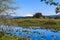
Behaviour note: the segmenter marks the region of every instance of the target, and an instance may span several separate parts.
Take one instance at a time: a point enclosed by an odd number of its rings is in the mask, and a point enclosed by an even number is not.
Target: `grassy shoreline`
[[[60,30],[60,19],[42,19],[34,18],[31,18],[27,19],[12,19],[4,20],[0,19],[0,24],[8,25],[12,25],[17,26],[27,27],[32,26],[30,27],[35,27],[39,26],[39,27],[47,29],[51,29]]]
[[[0,40],[27,40],[30,39],[26,37],[24,38],[20,38],[14,35],[8,35],[3,32],[1,33],[0,31]]]

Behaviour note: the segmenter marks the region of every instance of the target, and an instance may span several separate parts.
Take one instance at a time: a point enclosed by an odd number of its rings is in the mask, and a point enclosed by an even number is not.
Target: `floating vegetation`
[[[45,34],[44,36],[41,36],[41,39],[43,40],[47,39],[46,38]]]
[[[29,34],[29,30],[23,30],[21,31],[27,34]]]
[[[52,40],[55,40],[56,38],[56,36],[54,35],[50,36],[52,37]]]

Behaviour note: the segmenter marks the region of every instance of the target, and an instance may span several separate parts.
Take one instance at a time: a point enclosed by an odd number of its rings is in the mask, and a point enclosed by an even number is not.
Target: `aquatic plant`
[[[56,36],[54,35],[50,36],[52,37],[52,40],[55,40],[56,38]]]
[[[46,36],[44,35],[40,37],[42,38],[40,39],[45,40],[46,38]]]

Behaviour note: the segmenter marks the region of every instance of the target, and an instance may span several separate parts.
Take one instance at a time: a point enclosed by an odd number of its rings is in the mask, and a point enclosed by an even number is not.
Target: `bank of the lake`
[[[28,38],[20,38],[16,36],[12,36],[5,34],[3,36],[3,33],[2,35],[0,31],[0,40],[28,40]]]
[[[60,28],[60,19],[43,19],[33,18],[30,18],[26,19],[7,19],[9,20],[5,19],[5,20],[0,19],[0,24],[9,25],[19,26],[26,27],[32,26],[33,27],[39,27],[47,29],[52,29],[59,30]]]

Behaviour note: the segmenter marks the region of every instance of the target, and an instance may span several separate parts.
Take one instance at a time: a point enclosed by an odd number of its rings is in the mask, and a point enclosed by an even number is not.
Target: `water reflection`
[[[28,28],[24,28],[20,27],[10,26],[0,25],[0,32],[3,31],[7,34],[12,36],[16,36],[22,38],[29,38],[26,40],[60,40],[60,31],[54,32],[48,29],[49,30],[37,28],[30,28],[32,27]]]

